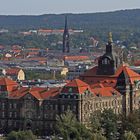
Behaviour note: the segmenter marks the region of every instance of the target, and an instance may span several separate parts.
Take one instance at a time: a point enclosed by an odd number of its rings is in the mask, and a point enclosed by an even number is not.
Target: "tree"
[[[93,139],[91,140],[106,140],[106,138],[100,134],[98,133],[97,133],[93,135]]]
[[[117,118],[116,114],[113,113],[113,110],[109,109],[107,110],[106,108],[102,113],[99,111],[95,112],[91,118],[91,126],[93,133],[102,133],[108,140],[112,140],[116,138],[117,132]]]
[[[90,139],[92,138],[92,134],[90,132],[84,125],[79,122],[78,121],[75,116],[71,111],[69,111],[65,112],[66,113],[59,115],[61,116],[57,116],[57,128],[59,135],[63,137],[63,139],[68,140],[83,140]]]
[[[132,113],[127,116],[125,117],[127,118],[123,118],[122,123],[123,131],[127,131],[127,132],[131,131],[132,132],[136,135],[137,139],[140,139],[140,110],[135,110],[137,111],[133,111],[133,113]]]
[[[6,136],[8,137],[4,139],[7,140],[35,140],[36,139],[35,135],[33,135],[32,131],[21,131],[15,132],[17,131],[13,131]]]
[[[104,132],[104,133],[108,140],[112,140],[116,138],[117,130],[117,118],[116,114],[114,114],[112,109],[107,109],[109,110],[104,110],[102,114],[101,115],[102,120],[101,118],[101,120],[102,128]]]
[[[133,132],[129,131],[130,132],[126,132],[124,135],[124,136],[123,140],[137,140],[137,139]]]
[[[97,111],[93,113],[91,117],[91,128],[93,133],[101,133],[101,128],[102,130],[101,125],[101,112],[99,111]]]

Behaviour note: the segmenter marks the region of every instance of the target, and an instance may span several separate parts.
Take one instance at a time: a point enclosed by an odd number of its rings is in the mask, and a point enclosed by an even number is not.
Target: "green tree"
[[[123,131],[128,131],[129,132],[130,131],[134,133],[136,135],[137,139],[140,139],[140,110],[137,110],[127,116],[126,118],[123,118],[122,123]]]
[[[35,140],[36,138],[36,136],[31,132],[33,131],[21,131],[15,132],[17,131],[11,131],[13,132],[9,133],[5,139],[6,140]]]
[[[93,139],[91,140],[106,140],[106,138],[100,134],[98,133],[97,133],[93,135]]]
[[[117,115],[113,113],[113,110],[109,109],[107,110],[106,108],[102,113],[99,111],[95,112],[91,118],[91,124],[92,132],[95,133],[101,133],[109,140],[114,140],[116,138],[117,132]]]
[[[91,117],[91,128],[93,133],[100,133],[102,128],[101,127],[101,111],[97,111],[93,113]]]
[[[66,140],[84,140],[91,139],[92,137],[92,135],[88,129],[82,124],[78,122],[75,116],[71,111],[69,111],[65,112],[66,113],[59,115],[61,116],[57,116],[57,129],[60,135],[61,136]]]
[[[127,131],[124,135],[124,136],[123,140],[137,140],[137,139],[134,133],[130,131],[128,133]]]
[[[109,110],[104,110],[102,114],[101,115],[102,120],[101,118],[101,120],[102,128],[104,132],[106,137],[107,137],[108,140],[112,140],[116,138],[117,130],[117,118],[116,113],[115,115],[112,109],[107,109]]]

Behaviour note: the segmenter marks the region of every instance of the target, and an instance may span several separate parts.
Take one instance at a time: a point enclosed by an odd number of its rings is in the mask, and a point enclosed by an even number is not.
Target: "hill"
[[[69,24],[70,28],[87,29],[95,29],[99,28],[99,30],[103,29],[112,30],[119,30],[119,28],[124,29],[124,30],[127,29],[131,28],[135,29],[139,28],[140,22],[140,9],[135,9],[133,10],[124,10],[112,12],[96,13],[75,14],[67,14],[68,16]],[[19,29],[39,28],[63,28],[64,26],[64,14],[57,14],[59,15],[53,14],[45,14],[47,15],[31,16],[22,15],[20,16],[10,16],[1,15],[0,18],[0,28]]]

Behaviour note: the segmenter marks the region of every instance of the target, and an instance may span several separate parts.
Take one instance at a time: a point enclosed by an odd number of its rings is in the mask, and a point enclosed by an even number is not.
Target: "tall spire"
[[[112,32],[109,32],[108,35],[108,44],[106,46],[106,53],[108,54],[112,54],[112,45],[113,41],[112,36]]]
[[[108,43],[113,43],[112,34],[112,32],[109,32],[108,37]]]
[[[65,27],[64,31],[68,31],[67,20],[67,16],[65,14]]]
[[[65,16],[65,24],[63,36],[63,53],[67,53],[65,52],[69,53],[70,52],[69,43],[69,32],[67,22],[67,16]]]

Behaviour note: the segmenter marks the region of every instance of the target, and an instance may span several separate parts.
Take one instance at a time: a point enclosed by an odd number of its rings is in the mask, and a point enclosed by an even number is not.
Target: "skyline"
[[[109,0],[105,1],[99,0],[85,0],[87,1],[75,0],[77,1],[71,0],[72,1],[64,0],[59,1],[53,0],[47,0],[49,1],[43,0],[36,0],[36,2],[33,1],[35,0],[23,0],[25,1],[13,0],[9,5],[9,0],[0,0],[1,3],[0,8],[0,15],[33,15],[52,14],[71,13],[89,13],[104,12],[121,10],[132,9],[140,9],[140,1],[138,0],[133,1],[131,0],[119,0],[115,1]]]

